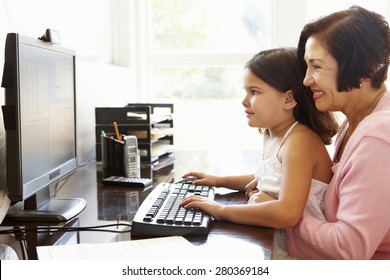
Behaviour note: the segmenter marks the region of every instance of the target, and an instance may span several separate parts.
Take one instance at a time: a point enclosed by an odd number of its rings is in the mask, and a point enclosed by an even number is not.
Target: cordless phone
[[[124,145],[123,159],[125,174],[123,174],[127,177],[132,178],[140,178],[140,158],[138,150],[138,146],[137,137],[132,135],[128,135],[123,137]]]

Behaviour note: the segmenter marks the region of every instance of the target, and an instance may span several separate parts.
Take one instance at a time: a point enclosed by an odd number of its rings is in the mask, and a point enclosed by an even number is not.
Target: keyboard
[[[161,183],[147,196],[139,208],[132,222],[132,227],[131,236],[174,236],[197,235],[204,235],[208,234],[210,225],[212,218],[210,215],[199,209],[186,209],[180,206],[180,202],[186,197],[192,195],[199,195],[214,200],[214,188],[207,186],[200,186],[187,183]]]

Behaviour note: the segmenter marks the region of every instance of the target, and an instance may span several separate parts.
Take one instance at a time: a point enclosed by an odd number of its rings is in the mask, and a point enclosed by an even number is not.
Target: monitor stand
[[[13,221],[14,222],[58,222],[67,221],[79,215],[86,207],[86,202],[83,198],[56,199],[50,198],[50,193],[49,188],[45,188],[45,189],[37,193],[23,202],[20,202],[10,207],[4,219],[7,222]]]

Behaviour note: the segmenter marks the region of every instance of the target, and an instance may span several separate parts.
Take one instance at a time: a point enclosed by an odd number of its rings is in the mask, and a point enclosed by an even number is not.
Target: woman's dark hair
[[[305,70],[299,62],[297,58],[297,48],[277,48],[260,52],[247,62],[246,67],[256,76],[280,92],[284,92],[291,90],[294,98],[297,104],[293,112],[294,116],[298,122],[310,128],[319,135],[325,144],[331,144],[331,138],[337,133],[338,126],[332,113],[328,112],[321,112],[316,109],[311,90],[303,85],[303,80],[305,76]]]
[[[314,37],[321,42],[328,51],[335,59],[338,65],[338,72],[337,83],[338,91],[346,91],[360,87],[360,79],[365,78],[371,78],[373,88],[379,88],[383,82],[387,79],[387,73],[389,64],[390,46],[390,33],[389,26],[383,16],[358,6],[353,6],[348,9],[333,13],[305,25],[301,33],[298,45],[298,58],[304,64],[305,45],[309,37]]]

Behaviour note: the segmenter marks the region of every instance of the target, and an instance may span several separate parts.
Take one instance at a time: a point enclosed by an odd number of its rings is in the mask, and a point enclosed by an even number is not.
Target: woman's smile
[[[313,95],[313,99],[316,100],[320,98],[322,95],[323,97],[324,92],[322,90],[318,90],[312,89]]]

